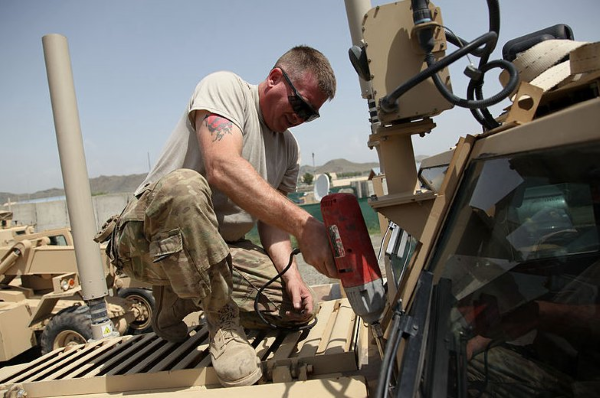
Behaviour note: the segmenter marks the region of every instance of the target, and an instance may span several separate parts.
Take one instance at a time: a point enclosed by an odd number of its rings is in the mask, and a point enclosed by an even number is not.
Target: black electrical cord
[[[376,397],[387,397],[389,392],[389,383],[391,379],[393,367],[392,364],[402,338],[402,333],[400,333],[400,323],[403,314],[400,302],[398,302],[394,311],[393,319],[393,323],[391,327],[389,336],[381,366],[384,371],[380,372],[378,379]]]
[[[492,129],[500,125],[491,114],[486,106],[478,109],[472,108],[470,110],[475,119],[486,129]],[[498,0],[487,0],[489,19],[489,30],[495,32],[499,37],[500,27],[500,10]],[[483,91],[483,74],[480,79],[472,79],[469,83],[467,90],[467,98],[471,100],[475,97],[480,100],[484,98]],[[480,68],[484,66],[488,61],[491,54],[495,48],[497,41],[484,48],[483,54],[480,55]],[[515,71],[510,70],[509,75],[510,80],[508,84],[518,84],[518,73],[515,67]],[[516,81],[512,81],[512,77],[517,77]]]
[[[467,101],[473,101],[476,97],[479,101],[484,99],[483,90],[483,75],[492,68],[487,68],[488,61],[491,54],[495,48],[497,40],[488,42],[480,51],[472,53],[480,57],[479,69],[481,72],[480,78],[472,78],[467,89]],[[508,70],[509,80],[507,87],[494,97],[492,103],[496,103],[508,97],[514,90],[518,83],[518,72],[512,63],[504,60],[500,62],[496,61],[492,61],[493,67],[499,67]],[[469,108],[475,119],[486,129],[492,129],[500,125],[491,114],[487,108],[491,104],[487,104],[482,106],[474,108]],[[499,36],[500,26],[500,9],[498,0],[487,0],[489,15],[489,31],[494,32]],[[463,45],[464,40],[450,32],[449,35],[447,31],[447,40],[459,47]]]
[[[272,323],[265,319],[258,307],[259,299],[265,289],[276,280],[282,276],[291,266],[293,262],[293,257],[301,252],[299,249],[295,249],[291,252],[289,262],[285,268],[275,276],[259,289],[255,298],[254,303],[254,309],[264,323],[268,325],[274,329],[282,329],[292,331],[298,331],[303,330],[310,329],[315,326],[318,321],[316,317],[310,324],[298,326],[279,326]]]
[[[501,59],[480,63],[478,70],[482,75],[479,79],[471,79],[468,91],[469,95],[468,99],[463,99],[450,92],[444,84],[439,76],[435,73],[431,76],[438,90],[446,100],[458,106],[471,109],[484,109],[501,101],[509,96],[514,90],[518,83],[518,72],[516,68],[512,63]],[[510,79],[508,83],[500,92],[489,98],[482,99],[483,75],[490,70],[497,67],[502,68],[508,71]],[[438,63],[432,53],[426,54],[426,61],[429,66],[433,66]],[[473,99],[473,92],[477,94],[478,101]],[[490,39],[495,42],[493,35],[489,35]]]
[[[428,78],[433,78],[436,87],[445,99],[455,105],[470,109],[474,117],[484,128],[489,129],[500,126],[486,107],[496,104],[509,96],[516,88],[519,81],[517,68],[511,63],[504,60],[497,60],[488,62],[489,58],[497,43],[500,25],[500,14],[498,0],[488,0],[489,22],[489,32],[468,43],[451,32],[447,32],[448,41],[460,47],[457,51],[437,61],[432,53],[432,41],[425,39],[433,35],[419,32],[419,41],[426,54],[425,61],[428,67],[381,99],[379,105],[384,112],[395,112],[398,106],[396,102],[399,97],[415,86]],[[454,95],[443,83],[436,73],[462,57],[469,54],[480,57],[478,69],[473,71],[467,92],[467,98],[464,99]],[[509,79],[505,87],[497,94],[489,98],[484,98],[483,93],[484,74],[494,68],[500,68],[508,71]],[[423,8],[422,0],[412,0],[413,9]],[[414,20],[416,25],[427,20],[419,14],[419,21]],[[431,28],[425,28],[422,30],[431,32]]]
[[[460,48],[467,44],[468,42],[464,39],[456,35],[452,31],[447,28],[446,29],[446,38],[448,42],[455,45],[455,46]],[[478,57],[482,56],[484,54],[485,48],[479,48],[472,51],[471,54]]]
[[[388,112],[392,112],[396,110],[397,106],[396,101],[401,96],[418,84],[434,75],[454,62],[491,40],[496,40],[497,36],[495,32],[488,32],[467,44],[453,53],[439,60],[424,70],[415,75],[386,96],[380,99],[380,105],[383,111]]]
[[[516,87],[518,80],[516,77],[517,71],[516,67],[510,62],[503,60],[494,60],[483,65],[479,70],[484,73],[496,67],[502,67],[509,71],[510,74],[514,73],[515,79],[512,81],[498,93],[491,97],[485,99],[477,100],[462,99],[448,90],[437,74],[433,74],[432,77],[436,86],[444,98],[455,105],[466,108],[473,109],[485,108],[492,105],[496,104],[509,96]],[[433,54],[429,53],[426,57],[426,62],[430,65],[436,64]]]
[[[484,353],[484,379],[482,387],[479,389],[479,393],[476,398],[478,398],[482,397],[487,388],[489,381],[488,357],[488,353],[492,345],[496,341],[492,340],[486,345],[486,347]]]
[[[474,108],[469,110],[475,119],[486,129],[492,129],[499,126],[499,123],[496,121],[487,108],[476,109]],[[483,81],[470,80],[467,90],[467,98],[472,101],[476,95],[479,99],[483,98]]]
[[[490,129],[500,126],[496,121],[487,108],[472,108],[470,110],[475,119],[485,128]],[[483,99],[483,79],[470,79],[467,91],[467,99],[471,101],[475,99],[475,94],[477,94],[477,99]],[[499,34],[499,7],[488,4],[490,9],[490,30]],[[483,47],[478,48],[470,53],[481,58],[480,64],[487,62],[488,58],[496,43],[495,42]],[[455,34],[447,27],[445,27],[447,41],[459,47],[463,47],[467,42],[463,39]]]

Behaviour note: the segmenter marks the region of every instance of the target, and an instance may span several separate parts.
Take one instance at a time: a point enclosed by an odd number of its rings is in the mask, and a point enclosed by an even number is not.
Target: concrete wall
[[[70,226],[66,201],[65,199],[52,201],[31,203],[13,203],[10,207],[6,206],[0,207],[4,210],[8,210],[13,212],[13,222],[26,225],[34,225],[37,231],[42,231],[48,229]],[[92,197],[97,229],[111,216],[118,213],[119,215],[132,196],[130,192],[120,194],[111,194]]]
[[[70,225],[66,201],[63,199],[45,202],[25,203],[13,203],[9,206],[0,206],[1,210],[8,210],[13,212],[13,221],[23,225],[33,225],[37,231],[41,231],[49,229],[65,227]],[[116,214],[120,214],[132,196],[132,193],[123,193],[119,194],[110,194],[91,197],[92,199],[97,227],[98,230],[108,218]],[[353,187],[358,198],[370,197],[373,193],[372,182],[362,179],[349,179],[348,184]],[[308,200],[304,203],[311,203],[315,201],[313,196],[312,201]]]

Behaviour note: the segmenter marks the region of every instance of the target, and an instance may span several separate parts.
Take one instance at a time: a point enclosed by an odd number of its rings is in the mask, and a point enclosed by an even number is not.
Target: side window
[[[65,236],[63,235],[56,235],[54,236],[50,236],[50,245],[59,246],[67,246],[67,242]]]
[[[391,264],[390,268],[392,273],[392,278],[397,288],[402,280],[409,264],[415,251],[418,241],[404,230],[391,221],[388,231],[391,235],[386,248],[386,254]]]
[[[462,365],[448,367],[462,370],[468,396],[597,396],[600,379],[600,174],[600,145],[556,149],[506,157],[476,160],[469,168],[450,215],[430,269],[450,284],[447,296],[442,302],[449,303],[445,341],[449,338],[456,342],[451,361],[464,361]]]

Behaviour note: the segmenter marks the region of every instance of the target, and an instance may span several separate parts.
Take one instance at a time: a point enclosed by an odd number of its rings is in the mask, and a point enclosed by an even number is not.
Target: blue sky
[[[27,193],[62,186],[62,182],[41,39],[47,33],[60,33],[68,39],[89,176],[123,175],[148,172],[148,163],[156,160],[164,143],[182,112],[196,83],[205,75],[216,70],[232,70],[254,85],[263,80],[278,56],[296,44],[307,44],[319,49],[330,59],[338,80],[337,98],[323,106],[320,120],[293,129],[301,147],[304,164],[311,164],[314,152],[316,166],[338,157],[357,162],[377,161],[377,153],[366,146],[369,131],[367,103],[361,98],[358,79],[346,55],[351,42],[343,0],[306,0],[300,1],[240,0],[203,1],[199,0],[0,0],[0,149],[0,192]],[[501,46],[510,39],[558,23],[567,23],[573,28],[576,40],[599,41],[597,19],[600,9],[600,2],[593,0],[566,2],[562,0],[503,0],[501,6],[500,42],[494,56],[499,59]],[[461,135],[478,132],[479,128],[467,110],[454,108],[436,118],[437,128],[426,137],[413,139],[416,155],[431,155],[452,147]],[[487,30],[487,8],[483,0],[439,1],[445,24],[465,39],[474,39]],[[464,60],[450,69],[455,93],[464,97],[467,83],[460,74],[467,64]],[[493,94],[496,87],[492,82],[486,92]],[[383,1],[371,1],[373,6],[388,3]]]

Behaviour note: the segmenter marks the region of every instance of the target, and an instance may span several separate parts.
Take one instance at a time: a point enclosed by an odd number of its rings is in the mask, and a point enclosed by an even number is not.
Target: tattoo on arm
[[[217,115],[213,114],[209,114],[204,117],[204,122],[210,133],[213,138],[213,142],[222,140],[225,134],[232,134],[232,122],[227,119]]]

